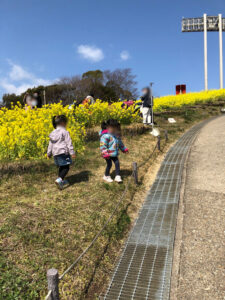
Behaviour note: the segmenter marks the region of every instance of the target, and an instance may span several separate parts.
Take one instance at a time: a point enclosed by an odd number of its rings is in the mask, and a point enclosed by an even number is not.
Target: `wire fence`
[[[102,234],[106,228],[110,223],[117,211],[119,207],[122,203],[127,193],[132,180],[134,179],[135,183],[138,184],[138,169],[142,168],[153,156],[157,149],[161,152],[161,139],[160,134],[157,138],[157,142],[149,156],[140,164],[138,166],[137,163],[133,163],[133,168],[132,172],[118,201],[111,214],[98,232],[90,243],[84,250],[68,268],[59,276],[57,269],[49,269],[47,273],[48,289],[48,293],[45,297],[45,300],[59,300],[59,289],[58,287],[59,281],[63,279],[68,272],[74,268],[94,245],[96,241]],[[168,140],[168,135],[167,131],[164,131],[165,137],[165,145]]]

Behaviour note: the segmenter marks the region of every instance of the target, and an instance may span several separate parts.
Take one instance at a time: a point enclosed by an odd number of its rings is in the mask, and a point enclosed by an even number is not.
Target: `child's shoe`
[[[63,182],[63,181],[60,177],[56,179],[55,183],[60,190],[62,190],[64,185]]]
[[[122,183],[122,179],[120,175],[117,175],[114,180],[118,183]]]
[[[113,181],[111,177],[112,176],[105,176],[104,174],[103,180],[109,183],[112,183]]]
[[[63,182],[63,187],[66,186],[70,185],[69,184],[69,181],[67,180],[63,180],[62,184]]]

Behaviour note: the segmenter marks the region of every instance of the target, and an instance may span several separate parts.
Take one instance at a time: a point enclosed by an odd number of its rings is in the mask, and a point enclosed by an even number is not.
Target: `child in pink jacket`
[[[75,154],[71,138],[69,133],[66,129],[67,123],[68,122],[67,117],[63,115],[53,117],[53,125],[54,129],[49,136],[50,140],[47,152],[47,156],[50,158],[52,156],[54,157],[54,161],[58,168],[58,177],[55,182],[59,189],[63,189],[63,188],[68,182],[64,179],[68,172],[72,161],[71,157],[75,159]]]

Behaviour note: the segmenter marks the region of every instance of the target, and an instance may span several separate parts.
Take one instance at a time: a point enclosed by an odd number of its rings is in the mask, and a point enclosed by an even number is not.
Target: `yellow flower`
[[[49,140],[49,133],[53,130],[52,121],[52,116],[62,114],[67,115],[68,121],[68,130],[71,136],[75,150],[80,153],[84,151],[84,140],[86,132],[86,127],[100,125],[102,121],[112,118],[119,120],[123,124],[129,124],[138,121],[140,118],[133,105],[126,109],[122,107],[121,102],[114,103],[111,105],[98,99],[94,104],[86,106],[80,105],[71,109],[61,103],[49,104],[40,109],[26,110],[19,104],[10,109],[4,108],[0,110],[0,159],[42,158],[46,157],[46,152]],[[225,90],[212,90],[207,92],[191,93],[182,95],[161,97],[154,100],[154,111],[160,111],[170,108],[178,108],[185,105],[191,105],[225,98]]]

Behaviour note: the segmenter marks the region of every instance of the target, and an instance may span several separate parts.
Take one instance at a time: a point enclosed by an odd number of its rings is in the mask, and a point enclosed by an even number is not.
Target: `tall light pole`
[[[204,21],[204,63],[205,79],[205,89],[207,92],[208,88],[208,59],[207,42],[207,16],[205,13],[203,17]]]
[[[154,96],[153,95],[153,90],[152,92],[154,82],[151,82],[149,83],[150,87],[150,97]]]
[[[219,14],[219,47],[220,63],[220,89],[223,89],[223,44],[222,35],[223,29],[223,25],[222,20],[223,22],[222,15],[223,14]]]
[[[204,73],[205,89],[207,92],[208,88],[208,65],[207,60],[208,62],[207,53],[207,32],[210,31],[218,31],[219,33],[219,47],[220,69],[220,89],[223,89],[223,53],[222,36],[222,32],[225,31],[225,18],[222,18],[222,15],[220,14],[217,16],[208,16],[204,13],[203,17],[195,18],[183,18],[182,23],[182,32],[204,32]]]

